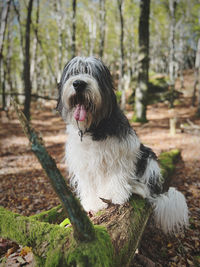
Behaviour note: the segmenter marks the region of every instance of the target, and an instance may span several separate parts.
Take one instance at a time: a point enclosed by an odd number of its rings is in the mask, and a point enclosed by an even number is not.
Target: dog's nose
[[[82,92],[86,87],[87,83],[85,81],[81,80],[76,80],[73,82],[73,86],[76,92]]]

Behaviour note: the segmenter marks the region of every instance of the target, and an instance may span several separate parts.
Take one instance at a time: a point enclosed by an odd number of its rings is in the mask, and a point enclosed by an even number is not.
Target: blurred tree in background
[[[139,46],[138,61],[139,65],[138,74],[138,81],[135,94],[135,113],[134,120],[137,121],[142,122],[146,122],[146,118],[147,96],[148,87],[149,75],[149,26],[150,4],[150,0],[141,0],[140,3],[139,29]]]
[[[122,108],[126,107],[127,93],[134,95],[136,88],[141,65],[138,57],[140,49],[139,42],[139,20],[141,0],[90,0],[53,0],[33,1],[29,30],[27,26],[30,9],[30,0],[1,0],[0,5],[1,26],[0,31],[0,82],[1,106],[4,110],[9,107],[10,95],[14,95],[20,102],[25,103],[30,94],[30,99],[41,97],[51,99],[57,98],[57,87],[64,64],[75,55],[88,56],[92,55],[101,58],[110,69],[113,75],[115,87],[121,91],[117,93]],[[181,80],[181,88],[184,88],[183,70],[188,69],[195,69],[198,77],[199,73],[195,67],[195,60],[197,56],[197,44],[200,37],[200,4],[198,0],[151,0],[149,26],[149,79],[151,83],[151,76],[159,73],[168,77],[169,91],[173,89],[174,82],[178,76]],[[199,81],[194,84],[194,95],[200,94],[198,89]],[[29,54],[27,51],[28,39],[28,31],[30,35]],[[30,67],[30,80],[25,74]],[[170,100],[173,107],[173,91]],[[27,67],[29,61],[31,66]]]

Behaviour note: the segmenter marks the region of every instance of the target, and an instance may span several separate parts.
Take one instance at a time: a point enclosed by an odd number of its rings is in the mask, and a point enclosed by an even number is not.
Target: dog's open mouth
[[[74,115],[74,117],[76,121],[84,121],[86,118],[87,112],[85,106],[80,104],[77,104],[75,108]]]
[[[88,113],[94,111],[94,106],[87,96],[82,94],[75,94],[71,96],[69,100],[70,106],[73,110],[74,108],[73,115],[76,121],[85,121],[87,117]]]

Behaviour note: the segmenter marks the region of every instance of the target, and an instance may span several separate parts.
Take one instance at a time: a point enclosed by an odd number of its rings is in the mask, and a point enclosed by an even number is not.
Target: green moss
[[[177,106],[181,105],[183,103],[178,99],[177,98],[174,102],[174,105]]]
[[[101,226],[95,226],[95,232],[96,238],[94,241],[86,243],[87,242],[81,243],[77,243],[73,240],[71,244],[70,245],[70,249],[67,256],[66,263],[67,261],[67,266],[71,266],[92,267],[106,267],[113,266],[113,248],[110,237],[105,228]]]
[[[45,265],[45,258],[40,257],[34,254],[35,266],[33,263],[33,266],[42,267],[46,266]]]
[[[105,228],[100,226],[95,226],[95,237],[94,241],[88,242],[81,242],[77,243],[73,237],[72,232],[72,228],[64,228],[57,225],[52,225],[48,223],[36,221],[32,218],[24,217],[6,210],[4,208],[0,208],[0,235],[3,237],[12,239],[23,245],[31,246],[36,257],[37,266],[55,267],[68,266],[112,266],[113,260],[113,249],[110,237]]]
[[[47,211],[44,211],[38,214],[29,217],[35,220],[41,221],[42,222],[55,223],[59,223],[65,219],[67,215],[65,213],[61,205],[58,205],[58,206],[51,209]]]
[[[149,121],[145,118],[139,118],[135,115],[134,115],[131,121],[132,122],[138,122],[142,123],[146,123]]]
[[[162,92],[167,90],[168,88],[168,84],[169,80],[167,76],[162,75],[158,76],[159,75],[156,75],[152,76],[149,80],[149,90],[151,93]]]
[[[103,213],[104,215],[104,210],[98,210],[100,211],[96,212],[95,216],[98,217],[102,215]]]
[[[63,239],[66,240],[66,238],[70,236],[72,229],[70,228],[63,228],[57,225],[52,225],[48,223],[43,222],[39,222],[31,218],[25,217],[8,211],[2,207],[0,207],[0,236],[6,238],[12,239],[20,244],[32,247],[34,252],[38,257],[42,256],[45,257],[46,246],[47,248],[48,246],[50,250],[56,248],[61,245],[62,245]]]
[[[117,102],[120,103],[122,95],[122,92],[120,91],[116,91],[116,94]]]
[[[135,195],[134,194],[134,198],[133,196],[130,200],[131,207],[132,206],[136,212],[140,213],[141,210],[143,210],[146,204],[144,199],[142,197]]]
[[[1,259],[0,257],[0,262],[1,266],[0,264],[1,267],[6,267],[6,262],[7,258],[6,257],[2,257]]]
[[[163,152],[159,157],[159,161],[161,168],[163,177],[165,178],[173,173],[175,166],[176,161],[180,158],[180,151],[177,149],[175,149],[168,152]]]
[[[50,249],[48,252],[47,257],[45,263],[46,264],[42,266],[49,267],[56,267],[65,266],[64,261],[63,252],[62,254],[61,246],[59,246],[55,249],[54,247],[54,249]]]
[[[193,259],[194,267],[199,267],[200,265],[200,255],[196,255],[196,257],[195,255]]]

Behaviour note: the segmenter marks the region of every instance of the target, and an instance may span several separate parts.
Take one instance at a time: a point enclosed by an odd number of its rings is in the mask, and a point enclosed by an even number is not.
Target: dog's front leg
[[[88,194],[90,195],[85,196],[87,195],[81,196],[81,203],[84,209],[88,212],[96,212],[102,209],[105,209],[108,205],[108,204],[102,201],[100,197],[98,197],[93,194]]]

